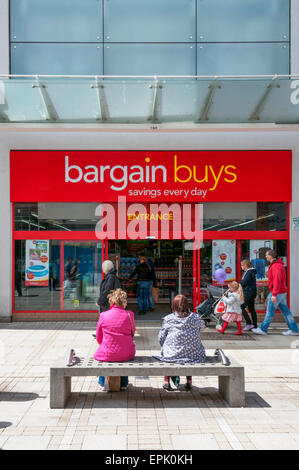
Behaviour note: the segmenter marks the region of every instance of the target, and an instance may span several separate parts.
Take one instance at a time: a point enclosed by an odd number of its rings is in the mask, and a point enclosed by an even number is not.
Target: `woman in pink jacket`
[[[133,359],[135,355],[135,345],[133,339],[135,332],[135,324],[133,312],[126,310],[127,302],[127,294],[119,288],[113,291],[108,297],[110,309],[100,314],[97,328],[96,337],[99,346],[93,357],[98,361],[109,362],[114,362],[129,361]],[[121,377],[121,390],[126,389],[128,385],[128,377]],[[100,391],[104,390],[105,377],[99,377]]]

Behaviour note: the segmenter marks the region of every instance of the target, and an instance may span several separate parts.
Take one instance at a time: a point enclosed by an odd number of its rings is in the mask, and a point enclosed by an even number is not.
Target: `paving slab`
[[[277,433],[257,434],[253,434],[249,433],[248,436],[254,445],[257,450],[298,450],[299,442],[294,439],[289,433]]]
[[[246,392],[246,408],[231,409],[218,393],[217,377],[194,377],[192,392],[180,392],[168,393],[162,390],[163,377],[131,377],[129,390],[125,392],[100,394],[96,377],[79,377],[73,380],[73,395],[65,410],[49,410],[49,367],[60,358],[66,358],[68,350],[73,347],[79,355],[92,355],[98,345],[91,336],[97,325],[92,322],[32,323],[0,324],[0,449],[112,449],[208,449],[299,449],[299,340],[282,336],[285,325],[275,324],[268,336],[242,340],[228,338],[210,339],[216,336],[213,328],[203,341],[208,354],[213,354],[215,348],[223,348],[227,355],[245,366]],[[137,355],[152,355],[159,353],[158,334],[161,325],[159,321],[146,322],[142,320],[137,322]]]
[[[31,436],[27,436],[9,437],[4,443],[2,447],[3,450],[46,450],[50,442],[50,437],[37,436],[33,435]]]
[[[187,450],[220,450],[220,445],[212,434],[191,434],[193,435],[187,434],[189,435],[175,435],[171,436],[172,443],[174,449]]]
[[[91,436],[86,436],[83,441],[81,449],[84,450],[127,450],[127,439],[125,436],[105,435],[97,435]]]

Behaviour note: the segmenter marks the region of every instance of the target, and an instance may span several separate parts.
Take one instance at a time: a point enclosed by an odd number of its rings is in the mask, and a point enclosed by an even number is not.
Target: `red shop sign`
[[[148,202],[163,201],[186,202],[237,201],[291,201],[292,191],[292,152],[288,150],[190,151],[66,151],[11,151],[11,202],[116,202],[120,196],[125,196],[128,201],[139,201]]]

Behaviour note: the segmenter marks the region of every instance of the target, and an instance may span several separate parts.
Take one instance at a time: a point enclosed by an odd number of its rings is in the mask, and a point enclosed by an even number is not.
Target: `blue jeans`
[[[123,376],[122,378],[121,376],[121,387],[127,387],[128,385],[128,378],[127,376]],[[98,381],[99,383],[99,385],[104,386],[105,380],[105,376],[100,376]]]
[[[298,332],[298,327],[292,314],[287,305],[287,293],[277,295],[277,299],[275,303],[271,300],[272,296],[272,292],[268,296],[267,309],[265,318],[260,327],[262,331],[267,332],[270,325],[274,317],[275,312],[277,308],[280,310],[288,326],[288,328],[294,332]]]
[[[138,307],[139,311],[147,311],[148,307],[148,300],[151,281],[138,281],[137,286],[138,284]]]

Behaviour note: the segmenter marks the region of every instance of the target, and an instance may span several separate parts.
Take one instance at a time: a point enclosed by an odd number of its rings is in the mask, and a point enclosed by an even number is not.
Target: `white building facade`
[[[77,53],[63,49],[70,45],[61,32],[64,26],[57,23],[57,44],[53,42],[49,33],[44,42],[39,38],[43,25],[36,28],[33,17],[28,29],[37,29],[33,38],[21,25],[35,6],[33,0],[14,1],[0,0],[0,197],[1,217],[0,244],[0,321],[79,319],[96,319],[97,312],[95,306],[97,287],[102,274],[99,266],[104,258],[117,256],[119,252],[112,240],[104,244],[84,233],[91,233],[96,220],[93,210],[96,204],[117,201],[105,197],[105,186],[101,190],[97,200],[93,193],[88,197],[80,185],[76,195],[59,199],[59,174],[55,183],[55,162],[51,168],[41,162],[38,173],[39,158],[46,162],[49,154],[61,151],[63,155],[79,155],[76,165],[98,151],[98,165],[115,164],[126,165],[126,152],[135,151],[134,161],[137,165],[147,157],[158,163],[163,151],[179,156],[182,165],[197,164],[209,152],[214,152],[220,163],[224,151],[229,157],[239,153],[242,188],[237,188],[231,199],[222,190],[205,202],[201,197],[192,199],[192,203],[204,203],[204,231],[208,232],[192,266],[193,300],[200,301],[208,282],[213,283],[213,243],[224,240],[235,241],[232,264],[236,280],[241,276],[239,265],[242,258],[263,259],[252,255],[254,248],[275,248],[283,259],[287,270],[290,307],[295,316],[299,316],[299,292],[297,288],[297,265],[299,258],[299,190],[299,98],[296,93],[299,77],[299,1],[268,1],[274,26],[269,28],[269,39],[262,37],[263,25],[255,33],[259,40],[248,30],[248,37],[235,42],[235,49],[226,49],[226,45],[232,43],[229,36],[214,40],[210,29],[218,30],[217,25],[205,29],[212,39],[208,43],[201,39],[200,28],[206,19],[205,1],[184,1],[185,9],[192,8],[181,29],[186,29],[186,40],[170,37],[181,13],[177,3],[177,16],[169,14],[169,32],[160,33],[158,20],[156,42],[146,36],[141,27],[131,39],[118,34],[118,0],[102,0],[96,4],[100,10],[101,26],[95,39],[77,38],[71,28],[66,28]],[[30,252],[29,241],[46,241],[47,270],[46,283],[31,284],[27,277],[30,264],[34,266],[34,251]],[[81,259],[81,284],[70,299],[65,295],[66,265],[68,257]],[[244,66],[261,51],[257,62],[264,63],[278,46],[287,48],[287,54],[280,57],[282,69],[270,61],[265,69],[257,66],[252,73]],[[60,75],[63,86],[72,86],[75,79],[67,76],[87,76],[78,78],[78,88],[69,95],[60,94],[59,84],[45,75]],[[38,195],[48,183],[47,194],[54,194],[51,200],[45,195],[34,200],[30,170],[23,172],[27,160],[34,167],[35,189]],[[105,86],[104,94],[96,93],[90,117],[87,103],[90,97],[84,88],[87,80],[89,94],[92,85]],[[284,37],[270,36],[277,26],[277,16],[290,18]],[[266,284],[261,276],[258,308],[262,315],[265,306]],[[198,97],[192,88],[198,76],[207,76],[204,89]],[[221,55],[232,58],[230,68],[217,68]],[[95,57],[90,47],[98,48],[100,68],[93,69]],[[251,88],[254,78],[236,78],[237,75],[259,75],[255,89]],[[82,14],[78,0],[73,7],[74,20]],[[115,77],[116,89],[111,78],[111,93],[105,83],[105,76]],[[58,68],[65,54],[69,61],[69,69]],[[184,100],[195,108],[189,115],[183,108]],[[213,88],[216,75],[235,76],[216,80],[221,88]],[[247,57],[238,67],[240,46]],[[136,11],[138,1],[128,1],[127,8]],[[77,68],[78,57],[86,61],[86,69]],[[271,88],[275,74],[279,74],[277,90]],[[86,20],[92,31],[93,27],[91,10]],[[44,83],[46,94],[33,88]],[[173,104],[172,96],[181,96],[181,102]],[[125,109],[135,109],[126,121]],[[150,100],[144,108],[145,87]],[[165,58],[173,56],[168,67],[164,68]],[[231,12],[235,2],[229,1],[226,8]],[[210,48],[206,58],[200,55],[206,47]],[[68,13],[69,1],[60,1]],[[263,197],[255,195],[264,184]],[[63,105],[70,107],[61,119]],[[158,203],[175,201],[161,197]],[[130,60],[137,64],[136,68],[127,66]],[[194,31],[187,22],[194,18]],[[187,174],[181,173],[181,181],[187,181]],[[260,50],[250,49],[258,41]],[[129,75],[147,77],[132,80]],[[122,56],[123,68],[116,66]],[[156,14],[163,19],[163,11],[157,10]],[[178,90],[171,96],[172,84]],[[136,24],[140,22],[139,11],[136,15]],[[268,162],[259,166],[259,158]],[[209,57],[217,58],[211,66]],[[204,259],[209,268],[204,272]],[[221,94],[230,96],[222,101]],[[232,25],[225,19],[228,30]],[[51,8],[59,8],[54,1]],[[119,103],[112,99],[119,95]],[[213,165],[213,157],[206,165]],[[176,79],[169,76],[186,76]],[[48,50],[54,44],[57,49]],[[47,53],[48,60],[41,59]],[[31,75],[22,78],[15,75]],[[177,106],[178,116],[173,112]]]

